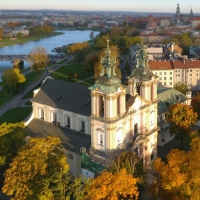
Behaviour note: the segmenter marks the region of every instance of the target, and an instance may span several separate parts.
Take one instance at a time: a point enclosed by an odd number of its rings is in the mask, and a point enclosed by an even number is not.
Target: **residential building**
[[[200,17],[192,17],[188,19],[189,22],[192,27],[195,27],[199,25],[200,23]]]

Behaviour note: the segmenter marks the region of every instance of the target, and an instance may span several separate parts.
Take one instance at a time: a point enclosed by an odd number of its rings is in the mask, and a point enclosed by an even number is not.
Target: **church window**
[[[65,118],[66,127],[70,128],[70,118],[71,117],[67,116]]]
[[[83,121],[81,121],[81,130],[79,131],[85,132],[85,122]]]
[[[98,145],[102,147],[105,147],[104,135],[101,131],[99,132],[98,133]]]
[[[138,124],[137,122],[134,126],[134,134],[137,134],[138,132]]]
[[[155,159],[154,158],[154,153],[152,153],[151,156],[151,160]]]
[[[140,94],[140,85],[138,83],[136,86],[136,91],[138,94],[139,96]]]
[[[138,147],[134,149],[135,154],[138,155]]]

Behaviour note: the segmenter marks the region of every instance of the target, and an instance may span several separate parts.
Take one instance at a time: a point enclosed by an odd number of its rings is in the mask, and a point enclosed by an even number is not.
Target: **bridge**
[[[19,54],[15,55],[11,54],[12,55],[7,54],[5,55],[0,55],[0,61],[6,61],[21,60],[27,60],[27,55],[23,54]]]

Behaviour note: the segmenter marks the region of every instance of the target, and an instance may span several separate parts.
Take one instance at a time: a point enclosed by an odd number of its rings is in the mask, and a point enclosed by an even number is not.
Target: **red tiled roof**
[[[185,62],[184,62],[180,60],[175,60],[173,63],[174,69],[181,69],[196,68],[200,68],[200,60],[185,60]]]
[[[200,17],[193,17],[191,18],[187,19],[190,21],[200,21]]]
[[[157,61],[155,62],[149,62],[149,67],[153,70],[173,70],[173,67],[170,61]]]

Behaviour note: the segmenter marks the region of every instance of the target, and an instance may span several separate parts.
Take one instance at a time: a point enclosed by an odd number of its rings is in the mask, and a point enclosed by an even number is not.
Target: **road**
[[[1,116],[7,111],[10,109],[17,107],[18,107],[18,106],[22,100],[23,96],[30,91],[44,79],[47,75],[47,71],[45,70],[41,76],[31,84],[27,86],[24,90],[17,94],[13,97],[10,100],[0,107],[0,116]],[[69,60],[67,61],[61,65],[57,64],[56,65],[55,67],[51,68],[52,72],[56,70],[60,67],[67,64],[67,63],[71,61],[72,60]],[[28,74],[28,69],[27,72]]]

